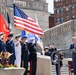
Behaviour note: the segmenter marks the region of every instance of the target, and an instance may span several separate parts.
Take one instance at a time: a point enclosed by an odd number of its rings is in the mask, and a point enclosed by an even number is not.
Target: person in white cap
[[[15,36],[15,40],[14,44],[15,48],[15,54],[16,58],[15,63],[19,68],[21,65],[21,49],[20,38],[20,34],[19,34]]]
[[[30,65],[30,69],[32,70],[30,70],[32,74],[30,75],[36,75],[37,63],[37,51],[36,53],[37,49],[36,44],[32,41],[34,41],[34,38],[30,38],[30,43],[28,44],[28,48],[30,53],[29,57]]]

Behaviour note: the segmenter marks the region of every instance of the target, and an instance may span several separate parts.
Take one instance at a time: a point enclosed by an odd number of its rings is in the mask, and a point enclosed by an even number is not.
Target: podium
[[[36,75],[51,75],[51,58],[48,56],[41,55],[37,55],[37,71]]]

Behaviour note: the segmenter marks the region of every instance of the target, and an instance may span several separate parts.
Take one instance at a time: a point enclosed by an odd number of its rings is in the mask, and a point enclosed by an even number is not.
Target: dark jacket
[[[47,52],[45,52],[46,57],[47,56],[51,56],[51,52],[49,51]]]
[[[37,55],[36,50],[37,52],[36,44],[30,43],[29,42],[28,46],[30,54],[29,57],[29,61],[33,60],[31,61],[37,61]]]
[[[4,51],[5,52],[6,51],[6,47],[4,42],[1,40],[0,41],[0,52]]]
[[[14,44],[12,40],[11,41],[9,40],[6,41],[6,46],[7,52],[12,53],[14,54],[10,57],[13,61],[14,60],[16,59],[15,55],[15,51]]]
[[[70,49],[74,49],[74,44],[71,44],[70,47]]]
[[[25,44],[21,44],[21,56],[22,60],[24,60],[28,61],[28,47],[27,43]]]

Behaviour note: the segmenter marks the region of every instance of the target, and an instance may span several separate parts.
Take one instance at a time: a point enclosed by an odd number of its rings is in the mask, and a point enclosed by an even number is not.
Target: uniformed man
[[[21,38],[21,48],[22,52],[21,55],[22,63],[22,67],[24,67],[26,69],[24,75],[27,75],[28,71],[28,46],[26,42],[27,38],[27,36],[25,36]]]
[[[3,52],[1,51],[5,52],[6,51],[6,47],[4,42],[3,41],[3,37],[4,33],[2,32],[0,32],[0,52]]]
[[[34,38],[30,38],[30,43],[28,45],[29,51],[30,53],[29,58],[31,71],[31,75],[36,75],[37,62],[37,55],[36,50],[37,52],[36,44],[32,41],[34,41]]]
[[[15,59],[15,49],[13,41],[13,34],[9,34],[8,36],[8,40],[6,42],[6,48],[9,53],[12,53],[11,57],[10,55],[10,60],[9,64],[10,64],[14,65],[16,57]]]
[[[21,65],[21,49],[20,38],[20,34],[19,34],[15,36],[15,43],[14,41],[15,49],[15,54],[16,58],[15,63],[19,68]]]

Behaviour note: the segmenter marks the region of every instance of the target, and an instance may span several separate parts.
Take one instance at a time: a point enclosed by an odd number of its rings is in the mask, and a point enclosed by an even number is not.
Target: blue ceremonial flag
[[[34,44],[35,43],[39,40],[38,39],[34,34],[30,33],[28,33],[24,30],[22,30],[21,37],[21,38],[25,36],[27,36],[27,42],[29,43],[31,38],[35,39],[34,40]]]
[[[21,34],[21,38],[23,38],[26,34],[25,30],[22,30]]]

